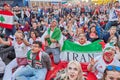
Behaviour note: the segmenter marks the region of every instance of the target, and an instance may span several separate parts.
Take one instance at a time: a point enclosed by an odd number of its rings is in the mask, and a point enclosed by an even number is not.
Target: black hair
[[[30,38],[31,36],[31,32],[34,32],[35,36],[38,37],[39,37],[39,35],[37,31],[35,30],[31,30],[30,33]]]
[[[42,46],[42,42],[38,41],[34,41],[33,44],[38,44],[41,49]]]
[[[117,3],[119,3],[119,1],[115,1],[114,4]]]

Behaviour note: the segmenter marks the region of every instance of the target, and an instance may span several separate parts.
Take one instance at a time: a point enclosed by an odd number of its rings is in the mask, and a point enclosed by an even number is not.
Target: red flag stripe
[[[14,14],[12,12],[8,11],[0,10],[0,15],[4,15],[13,16]]]
[[[0,23],[0,27],[7,28],[8,29],[12,29],[13,25],[8,24]]]

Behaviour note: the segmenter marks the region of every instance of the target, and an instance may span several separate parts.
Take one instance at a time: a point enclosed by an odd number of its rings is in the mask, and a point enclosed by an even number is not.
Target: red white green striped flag
[[[13,15],[15,15],[11,12],[9,11],[0,10],[0,27],[7,28],[8,29],[12,29],[13,25]]]
[[[64,42],[60,56],[62,62],[63,61],[68,61],[75,60],[81,62],[88,62],[92,59],[90,58],[96,58],[100,56],[101,54],[102,56],[102,45],[100,44],[101,42],[101,40],[98,40],[92,43],[87,45],[81,46],[80,45],[70,41],[67,40],[65,41]]]

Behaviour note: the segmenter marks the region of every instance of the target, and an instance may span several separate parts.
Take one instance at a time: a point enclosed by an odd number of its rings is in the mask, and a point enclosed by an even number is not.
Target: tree
[[[6,21],[5,20],[3,16],[0,16],[0,21],[2,22]]]

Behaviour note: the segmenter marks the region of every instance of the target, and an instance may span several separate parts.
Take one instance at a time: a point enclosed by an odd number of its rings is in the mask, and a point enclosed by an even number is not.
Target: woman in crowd
[[[97,34],[96,27],[95,26],[91,26],[89,32],[87,34],[87,39],[92,42],[98,40],[98,35]]]
[[[30,43],[30,47],[31,47],[34,41],[41,41],[41,37],[40,39],[38,32],[34,30],[31,30],[30,34],[29,43]],[[44,44],[42,42],[42,48],[44,51],[45,47],[44,49]]]
[[[110,66],[107,66],[104,72],[103,79],[101,80],[120,80],[120,67],[116,66],[108,65]]]
[[[30,34],[29,43],[31,44],[35,41],[41,41],[41,40],[38,33],[36,32],[38,31],[32,30],[31,30]]]
[[[64,73],[58,75],[55,79],[56,80],[82,80],[86,79],[83,77],[83,73],[80,63],[76,61],[70,61],[67,66],[66,71],[65,69]]]

